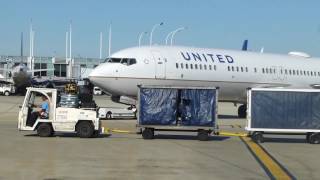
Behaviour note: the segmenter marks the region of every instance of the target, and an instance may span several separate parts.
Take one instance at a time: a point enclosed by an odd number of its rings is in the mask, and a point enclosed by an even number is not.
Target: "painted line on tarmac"
[[[244,143],[249,150],[251,154],[252,154],[259,164],[270,178],[271,179],[279,179],[283,180],[292,179],[297,179],[282,165],[272,156],[260,145],[254,142],[248,137],[240,137],[240,138]]]

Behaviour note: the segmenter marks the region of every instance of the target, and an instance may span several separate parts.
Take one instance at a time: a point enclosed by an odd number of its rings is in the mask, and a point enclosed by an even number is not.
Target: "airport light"
[[[138,44],[139,48],[141,44],[141,40],[144,34],[145,34],[149,33],[145,31],[146,32],[141,32],[139,36]]]
[[[167,46],[169,38],[172,34],[174,31],[170,31],[172,32],[168,33],[167,37],[166,35],[165,43]]]
[[[165,23],[162,22],[158,24],[156,24],[154,25],[151,31],[150,36],[150,47],[152,45],[152,41],[153,35],[154,30],[159,26],[163,25]]]
[[[173,44],[173,40],[176,33],[181,31],[187,29],[186,27],[182,27],[180,28],[179,28],[172,32],[171,39],[171,47]]]

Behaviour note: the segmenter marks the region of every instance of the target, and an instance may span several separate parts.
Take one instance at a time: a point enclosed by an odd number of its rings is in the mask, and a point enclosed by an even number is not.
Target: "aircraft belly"
[[[255,84],[245,83],[225,82],[203,81],[178,80],[151,79],[147,79],[142,78],[142,79],[135,78],[128,80],[127,78],[123,79],[124,78],[119,78],[112,83],[108,85],[113,88],[108,88],[111,93],[119,95],[136,96],[138,89],[137,85],[147,85],[168,86],[172,86],[195,87],[219,87],[219,100],[221,101],[242,102],[246,102],[246,91],[248,87],[255,87]]]

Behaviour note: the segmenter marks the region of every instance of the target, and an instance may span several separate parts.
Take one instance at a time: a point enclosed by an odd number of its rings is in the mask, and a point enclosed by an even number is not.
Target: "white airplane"
[[[151,85],[194,86],[210,86],[219,87],[219,101],[238,103],[244,104],[239,107],[238,112],[239,117],[244,117],[246,114],[246,89],[256,87],[300,88],[320,88],[320,58],[312,58],[303,53],[295,52],[288,55],[281,55],[256,52],[218,49],[197,48],[177,46],[146,46],[144,47],[135,47],[122,50],[115,53],[104,63],[95,68],[89,76],[90,81],[95,85],[112,94],[112,99],[121,103],[121,97],[128,97],[135,100],[137,93],[137,85]]]

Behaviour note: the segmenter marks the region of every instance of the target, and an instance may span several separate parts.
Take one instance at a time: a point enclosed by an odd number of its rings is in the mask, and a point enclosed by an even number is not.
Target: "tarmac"
[[[258,145],[252,142],[249,138],[225,135],[212,136],[209,141],[198,141],[194,133],[184,133],[164,132],[156,133],[156,138],[152,140],[143,140],[140,134],[130,133],[114,133],[96,138],[83,139],[71,134],[57,134],[53,137],[45,138],[38,137],[35,132],[26,132],[18,131],[17,126],[19,106],[23,100],[24,96],[12,96],[8,97],[0,96],[0,180],[5,179],[88,179],[144,179],[189,180],[200,179],[268,179],[284,177],[280,179],[320,179],[320,168],[319,157],[320,145],[307,144],[304,136],[279,136],[269,135],[265,143]],[[237,107],[230,103],[219,103],[219,115],[218,124],[221,131],[243,134],[246,120],[237,118],[236,113]],[[118,119],[116,120],[103,120],[103,127],[126,130],[135,132],[136,119]],[[111,102],[109,96],[96,96],[96,101],[99,106],[113,106],[125,107],[124,105]]]

